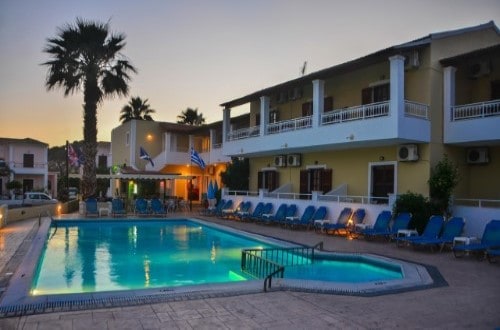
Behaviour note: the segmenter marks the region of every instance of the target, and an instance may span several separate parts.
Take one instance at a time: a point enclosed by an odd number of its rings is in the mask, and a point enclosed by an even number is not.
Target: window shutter
[[[324,107],[323,111],[326,112],[333,110],[333,97],[331,96],[324,98]]]
[[[362,101],[362,105],[368,104],[372,103],[372,88],[368,88],[370,87],[362,89],[361,94]]]
[[[262,189],[263,187],[263,178],[264,172],[260,171],[258,171],[258,189]]]
[[[332,188],[332,169],[324,169],[321,174],[321,186],[322,184],[321,190],[325,193],[329,192]]]

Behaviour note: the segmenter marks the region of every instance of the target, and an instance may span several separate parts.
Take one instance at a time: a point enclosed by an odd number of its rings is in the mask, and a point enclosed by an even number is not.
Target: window
[[[107,168],[107,156],[105,155],[99,155],[98,158],[98,167],[101,168]]]
[[[266,189],[270,192],[278,188],[279,186],[279,174],[278,172],[273,170],[274,171],[259,171],[258,174],[258,188],[261,189]]]
[[[362,103],[363,105],[368,104],[379,102],[388,101],[390,98],[390,84],[388,83],[384,83],[386,84],[382,84],[362,89],[361,94],[362,92],[361,98],[362,96]]]
[[[307,116],[311,116],[313,111],[313,105],[312,101],[310,102],[306,102],[302,104],[302,115],[303,117]]]
[[[270,110],[269,117],[269,123],[275,123],[279,121],[279,112],[276,110],[272,110],[271,112]]]
[[[324,194],[332,189],[332,169],[316,168],[312,168],[314,169],[302,170],[300,172],[300,194],[309,194],[313,191],[322,191]]]
[[[329,96],[324,98],[324,107],[323,111],[325,112],[332,111],[334,109],[333,98],[332,96]]]
[[[28,168],[33,168],[34,166],[34,155],[32,154],[24,154],[23,157],[23,167]]]

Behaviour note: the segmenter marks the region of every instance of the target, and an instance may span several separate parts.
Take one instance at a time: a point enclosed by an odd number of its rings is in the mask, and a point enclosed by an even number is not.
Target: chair
[[[236,208],[230,208],[222,210],[222,217],[225,218],[229,219],[236,216],[236,213],[242,211],[245,206],[246,206],[246,202],[245,201],[241,201],[237,206]]]
[[[388,231],[390,222],[392,218],[392,214],[391,211],[383,210],[379,214],[372,228],[367,227],[363,228],[355,226],[353,234],[357,236],[361,235],[368,239],[373,237],[375,234],[375,236],[379,233]]]
[[[215,215],[218,217],[223,217],[224,213],[228,211],[228,210],[232,210],[233,206],[233,200],[227,200],[221,207]]]
[[[463,257],[467,252],[475,253],[480,255],[485,256],[488,250],[489,249],[493,249],[500,246],[500,220],[491,220],[486,226],[483,233],[480,243],[476,243],[460,245],[456,245],[452,248],[455,257]]]
[[[111,215],[114,217],[121,216],[125,216],[126,214],[126,212],[124,204],[122,199],[118,198],[114,198],[111,203],[112,207],[111,211]]]
[[[340,213],[337,219],[336,223],[335,223],[331,220],[315,220],[314,223],[315,229],[317,233],[318,231],[328,233],[329,230],[334,230],[338,227],[339,228],[345,228],[352,214],[352,209],[347,207],[345,207]]]
[[[287,212],[287,208],[288,208],[287,204],[283,203],[278,208],[275,214],[267,213],[262,215],[262,222],[267,224],[278,223],[284,220]]]
[[[147,215],[149,214],[147,202],[146,200],[142,198],[138,198],[135,202],[135,213],[138,215]]]
[[[99,216],[97,199],[93,198],[88,198],[85,202],[86,207],[86,211],[85,214],[87,217],[90,216]]]
[[[357,210],[350,214],[349,213],[350,208],[347,210],[344,209],[339,217],[339,221],[335,224],[331,223],[326,223],[323,228],[327,233],[332,230],[332,234],[340,234],[340,230],[344,230],[347,235],[350,226],[354,227],[356,223],[357,224],[362,222],[366,214],[365,210],[362,208],[357,209]],[[349,217],[341,215],[344,211],[346,215],[349,214]]]
[[[234,217],[241,220],[243,216],[250,214],[250,209],[252,204],[251,201],[245,201],[239,211],[235,212]]]
[[[411,236],[395,237],[397,247],[399,247],[405,244],[411,244],[412,242],[424,239],[434,239],[438,238],[443,226],[444,222],[444,217],[440,215],[432,215],[429,219],[426,225],[422,234],[421,235]]]
[[[461,217],[452,217],[444,224],[444,228],[441,234],[438,238],[428,238],[416,239],[411,242],[414,247],[420,246],[424,247],[429,246],[432,252],[434,246],[440,246],[440,251],[442,251],[446,245],[450,245],[453,244],[454,238],[460,236],[462,232],[465,225],[465,220]]]
[[[316,222],[317,221],[325,221],[325,219],[327,215],[327,208],[324,206],[320,206],[315,212],[311,220],[313,227]]]
[[[283,217],[277,221],[281,226],[286,227],[287,221],[286,219],[289,218],[294,218],[296,214],[297,210],[297,205],[295,204],[290,204],[287,208],[284,217]]]
[[[393,239],[397,234],[399,230],[406,229],[408,228],[412,216],[411,213],[403,212],[398,214],[394,220],[392,225],[390,228],[386,228],[379,231],[374,231],[368,235],[372,238],[379,237],[386,238],[389,240]]]
[[[166,215],[167,213],[167,211],[164,206],[162,202],[159,198],[153,198],[151,201],[151,209],[153,214],[158,215]]]
[[[496,262],[495,258],[498,257],[500,257],[500,246],[493,248],[491,248],[487,249],[486,254],[486,256],[489,262],[492,263]]]
[[[316,210],[316,208],[312,205],[308,205],[310,206],[307,206],[302,215],[300,218],[295,216],[291,217],[286,217],[286,225],[293,229],[297,227],[300,228],[304,227],[308,229],[310,228],[312,218]]]
[[[259,202],[254,209],[252,213],[244,214],[241,215],[240,220],[245,221],[251,221],[252,219],[260,216],[264,207],[264,203],[263,202]]]
[[[264,205],[259,215],[251,218],[252,220],[258,222],[256,223],[261,222],[264,214],[271,214],[272,211],[274,206],[273,205],[273,204],[269,202]]]

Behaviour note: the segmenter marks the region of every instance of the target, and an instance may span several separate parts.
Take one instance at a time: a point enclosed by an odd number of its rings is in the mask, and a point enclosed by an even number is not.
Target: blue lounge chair
[[[362,229],[358,229],[355,225],[354,235],[357,236],[361,235],[368,239],[372,238],[382,232],[387,232],[389,229],[389,225],[392,218],[392,214],[391,211],[385,210],[380,212],[374,224],[371,228],[366,227]]]
[[[394,220],[392,225],[390,228],[386,228],[379,231],[374,231],[369,234],[370,238],[380,237],[385,238],[389,240],[393,239],[397,234],[399,230],[408,229],[409,224],[411,220],[411,213],[403,212],[398,214]]]
[[[246,202],[240,201],[237,206],[233,208],[232,204],[231,207],[227,208],[222,207],[224,208],[221,211],[221,216],[222,218],[226,218],[228,219],[232,217],[236,214],[236,212],[240,211],[241,209],[245,203]]]
[[[135,202],[135,213],[138,215],[147,215],[149,214],[147,202],[146,200],[142,198],[138,198]]]
[[[226,210],[232,210],[233,206],[233,200],[227,200],[218,211],[215,215],[218,217],[223,217],[224,213],[228,211]]]
[[[311,220],[313,227],[317,221],[324,222],[327,215],[327,208],[324,206],[320,206],[315,212]]]
[[[406,244],[408,245],[415,241],[426,239],[437,239],[442,229],[444,222],[444,217],[440,215],[432,215],[429,219],[426,225],[422,234],[420,235],[411,236],[395,237],[396,243],[398,247],[402,246]]]
[[[336,229],[346,228],[349,220],[352,214],[352,209],[348,207],[345,207],[340,213],[336,222],[330,221],[332,220],[315,221],[315,227],[316,231],[320,231],[326,233],[331,232],[335,233]]]
[[[253,212],[246,214],[242,214],[240,218],[240,220],[245,221],[250,221],[254,218],[260,217],[261,214],[264,207],[264,203],[263,202],[259,202],[254,209]]]
[[[455,237],[459,237],[461,234],[465,225],[465,220],[461,217],[452,217],[445,223],[444,228],[441,234],[438,238],[430,238],[426,239],[424,238],[420,239],[416,239],[411,242],[414,247],[423,246],[421,247],[429,246],[432,252],[434,246],[440,246],[440,251],[442,251],[446,245],[451,245],[453,242]]]
[[[271,202],[264,204],[264,205],[260,213],[256,216],[250,219],[258,223],[262,221],[262,218],[264,214],[271,214],[272,211],[274,206],[273,205]]]
[[[363,221],[366,214],[365,210],[362,208],[360,208],[353,212],[352,211],[347,221],[341,212],[342,220],[340,223],[340,215],[339,218],[339,222],[333,224],[327,223],[324,225],[324,229],[327,233],[330,231],[334,234],[339,234],[342,229],[347,235],[350,229],[354,228],[355,225],[360,223]],[[343,210],[345,214],[349,213],[350,208],[349,210]]]
[[[286,223],[291,229],[298,228],[304,228],[309,229],[312,223],[312,218],[316,210],[316,208],[312,205],[308,205],[310,206],[307,206],[302,215],[300,218],[295,216],[286,218]]]
[[[215,208],[208,208],[207,211],[207,215],[211,216],[215,216],[216,214],[220,213],[223,206],[225,205],[226,201],[225,199],[221,199],[216,205]]]
[[[294,218],[296,214],[297,210],[297,206],[296,204],[292,204],[287,207],[285,215],[282,218],[278,219],[278,222],[281,226],[286,227],[287,221],[286,219],[289,218]]]
[[[238,219],[242,219],[243,216],[246,216],[250,214],[250,209],[252,205],[253,204],[249,201],[245,201],[239,211],[235,212],[235,213],[233,216]]]
[[[88,198],[85,202],[86,210],[85,214],[87,217],[90,216],[95,216],[97,217],[99,215],[98,208],[97,200],[94,198]]]
[[[119,198],[115,198],[112,200],[112,204],[111,215],[114,217],[120,216],[124,216],[126,215],[126,211],[124,205],[123,200]]]
[[[278,208],[275,214],[267,213],[262,215],[262,222],[266,224],[268,224],[279,223],[285,219],[285,217],[287,210],[287,204],[282,203]]]
[[[151,201],[151,209],[153,214],[158,215],[164,215],[164,217],[167,213],[167,212],[162,202],[159,198],[153,198]]]
[[[486,255],[489,262],[492,263],[496,262],[496,258],[499,257],[500,257],[500,246],[499,246],[495,248],[490,248],[486,251]]]
[[[474,253],[478,254],[480,257],[484,257],[488,249],[492,249],[500,246],[500,220],[491,220],[486,226],[483,233],[482,238],[480,243],[476,243],[460,245],[455,245],[453,248],[453,252],[456,258],[464,256],[467,252]]]

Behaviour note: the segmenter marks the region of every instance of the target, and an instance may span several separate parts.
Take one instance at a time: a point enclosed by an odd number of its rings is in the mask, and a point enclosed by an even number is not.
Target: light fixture
[[[153,139],[153,135],[151,134],[147,134],[146,138],[148,142],[151,142]]]

